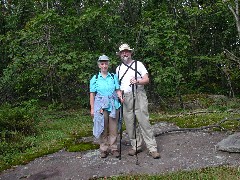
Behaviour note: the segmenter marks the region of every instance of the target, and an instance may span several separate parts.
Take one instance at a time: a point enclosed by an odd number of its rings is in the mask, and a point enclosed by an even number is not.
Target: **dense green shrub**
[[[36,116],[34,112],[35,112],[36,107],[34,104],[34,100],[28,102],[24,102],[20,105],[16,107],[14,107],[8,104],[6,104],[0,108],[0,140],[2,141],[6,141],[10,140],[17,141],[23,136],[32,134],[36,133],[35,122],[36,124]]]

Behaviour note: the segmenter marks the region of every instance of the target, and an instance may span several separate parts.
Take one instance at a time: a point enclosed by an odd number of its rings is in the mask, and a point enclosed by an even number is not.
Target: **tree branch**
[[[234,61],[238,63],[239,65],[240,63],[240,58],[239,58],[232,53],[230,52],[226,49],[225,48],[223,54],[224,52],[224,56],[225,54],[228,59],[229,57],[229,59]]]

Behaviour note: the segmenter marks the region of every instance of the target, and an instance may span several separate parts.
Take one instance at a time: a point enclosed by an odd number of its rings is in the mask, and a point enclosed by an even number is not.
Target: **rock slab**
[[[218,143],[217,142],[217,146],[218,150],[223,151],[238,153],[240,152],[240,132],[233,134],[224,139]]]

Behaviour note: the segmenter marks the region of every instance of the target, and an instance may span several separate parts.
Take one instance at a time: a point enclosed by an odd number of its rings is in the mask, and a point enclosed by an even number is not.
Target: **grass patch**
[[[240,169],[236,167],[222,166],[218,167],[213,167],[205,168],[197,170],[189,171],[180,171],[172,173],[163,174],[159,175],[132,175],[116,176],[108,178],[107,179],[112,180],[161,180],[194,180],[221,180],[230,180],[228,179],[235,180],[239,180],[240,176]],[[99,178],[101,179],[105,179],[107,178]]]
[[[28,163],[28,162],[44,155],[56,152],[62,149],[66,149],[70,151],[84,150],[89,149],[93,149],[97,148],[94,145],[78,144],[75,141],[81,137],[92,136],[92,120],[90,116],[86,113],[86,110],[77,110],[59,111],[38,110],[38,122],[35,126],[37,130],[37,133],[32,135],[27,136],[23,136],[16,141],[12,142],[1,141],[0,144],[1,153],[0,158],[0,171],[7,169],[15,165],[24,164]]]
[[[166,114],[152,113],[150,116],[150,120],[151,124],[164,121],[167,122],[173,123],[180,127],[181,128],[199,128],[199,127],[211,125],[219,123],[222,119],[228,118],[229,120],[224,122],[221,126],[225,129],[231,131],[235,131],[239,129],[240,125],[240,121],[234,120],[232,119],[239,118],[239,114],[233,114],[229,112],[224,112],[206,113],[202,114],[202,113],[197,114],[193,114],[185,112],[184,114],[178,113],[180,114],[174,115],[170,114]]]
[[[99,147],[99,145],[95,144],[94,144],[91,142],[83,142],[81,143],[73,143],[69,144],[66,146],[66,150],[70,152],[74,152],[85,151],[93,149],[98,149]]]
[[[36,115],[37,119],[34,119],[34,131],[27,131],[32,133],[30,134],[25,134],[20,132],[14,131],[10,133],[6,130],[1,134],[3,137],[0,142],[0,171],[7,169],[15,165],[24,164],[28,163],[28,162],[44,155],[56,152],[62,149],[65,149],[70,152],[83,151],[99,148],[99,145],[93,144],[90,142],[80,142],[81,137],[87,137],[92,136],[92,130],[93,122],[88,109],[52,110],[37,108]],[[195,128],[215,124],[225,118],[238,118],[239,113],[237,113],[226,111],[230,108],[220,108],[220,104],[212,103],[210,108],[206,110],[210,111],[214,110],[214,113],[201,113],[191,114],[192,111],[172,111],[174,110],[159,113],[155,112],[150,114],[150,120],[151,124],[163,121],[173,123],[182,128]],[[201,170],[190,172],[179,172],[162,176],[147,176],[147,175],[123,177],[122,179],[165,179],[218,179],[219,175],[227,179],[234,179],[234,176],[239,175],[239,169],[227,167],[214,168],[208,168]],[[240,121],[225,121],[222,125],[226,130],[235,131],[239,130],[240,125]],[[233,102],[228,102],[227,107],[231,108],[236,107],[237,100]],[[12,113],[11,117],[21,117],[16,113]],[[28,120],[31,114],[27,118],[23,115],[20,116]],[[226,105],[225,100],[224,102],[220,101],[220,103]],[[206,100],[206,104],[210,103],[210,100]],[[123,130],[125,130],[125,125],[123,122]],[[5,123],[9,121],[1,121]],[[6,138],[11,137],[11,140]],[[113,177],[116,178],[121,178],[121,177]],[[18,128],[21,130],[24,128]]]

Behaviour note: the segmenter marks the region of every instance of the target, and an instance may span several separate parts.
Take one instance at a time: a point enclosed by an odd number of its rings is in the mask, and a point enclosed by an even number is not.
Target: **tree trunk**
[[[234,16],[236,23],[238,34],[238,42],[240,39],[240,24],[239,9],[239,4],[238,0],[233,1],[235,2],[235,10],[232,5],[228,4],[228,7]],[[223,0],[224,4],[226,1],[227,0]]]

